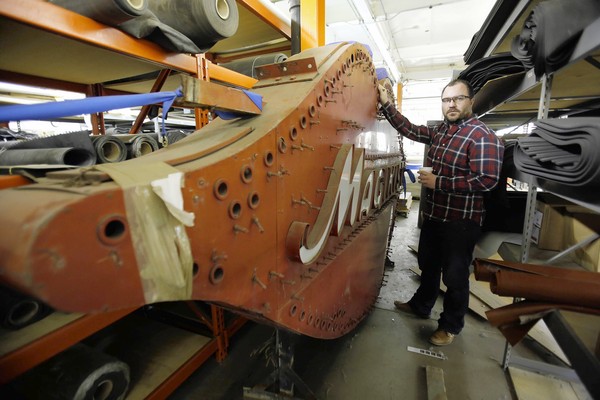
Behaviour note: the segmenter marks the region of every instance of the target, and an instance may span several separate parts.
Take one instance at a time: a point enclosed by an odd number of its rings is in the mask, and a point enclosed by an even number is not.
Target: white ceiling
[[[416,80],[424,80],[453,77],[453,70],[461,70],[465,68],[463,57],[473,36],[480,28],[493,7],[495,0],[325,0],[326,16],[326,43],[349,40],[361,42],[369,45],[373,51],[375,64],[379,67],[384,65],[384,58],[382,52],[388,51],[391,61],[399,73],[399,80],[404,83]],[[383,39],[382,50],[377,49],[372,36],[368,31],[367,25],[378,29]],[[289,6],[287,0],[271,0],[283,11]],[[369,10],[371,16],[361,17],[359,11],[361,7]]]

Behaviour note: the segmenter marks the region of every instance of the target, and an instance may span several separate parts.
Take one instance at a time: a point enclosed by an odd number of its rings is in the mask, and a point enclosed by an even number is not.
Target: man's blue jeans
[[[440,291],[440,278],[447,288],[443,303],[443,311],[438,322],[439,329],[458,335],[464,326],[464,317],[468,309],[469,293],[469,277],[474,248],[481,234],[481,228],[476,222],[465,220],[444,222],[425,219],[422,225],[419,242],[418,255],[419,268],[422,272],[420,286],[409,302],[412,308],[417,312],[426,315],[430,314]]]

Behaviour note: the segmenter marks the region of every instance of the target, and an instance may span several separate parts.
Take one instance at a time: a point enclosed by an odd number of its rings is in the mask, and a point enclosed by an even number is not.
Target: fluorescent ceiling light
[[[387,44],[379,28],[372,15],[369,7],[365,2],[365,0],[351,0],[356,10],[359,13],[363,23],[378,49],[384,60],[395,82],[400,82],[400,75],[395,63],[389,52]]]

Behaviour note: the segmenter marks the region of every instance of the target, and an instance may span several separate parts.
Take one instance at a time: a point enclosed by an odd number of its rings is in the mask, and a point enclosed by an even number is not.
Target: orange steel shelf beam
[[[301,50],[303,51],[312,48],[323,46],[325,43],[325,2],[321,0],[301,0],[300,12],[301,14]]]
[[[0,358],[0,385],[8,382],[14,378],[71,346],[90,335],[109,325],[135,310],[135,308],[131,308],[112,312],[90,315],[85,315],[78,319]]]
[[[250,77],[228,69],[224,67],[214,64],[207,59],[208,80],[216,80],[224,82],[228,82],[244,88],[251,88],[258,80]]]
[[[196,74],[196,62],[195,57],[189,55],[176,53],[169,53],[154,43],[141,39],[137,39],[115,28],[109,27],[84,16],[42,0],[13,0],[9,1],[0,1],[0,15],[28,25],[36,27],[41,29],[118,53],[127,55],[179,71]]]
[[[23,176],[19,175],[2,175],[4,176],[0,176],[0,189],[2,189],[20,186],[27,185],[31,183],[31,181]]]

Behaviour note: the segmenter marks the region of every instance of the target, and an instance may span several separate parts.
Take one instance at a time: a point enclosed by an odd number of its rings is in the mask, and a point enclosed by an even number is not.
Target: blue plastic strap
[[[376,71],[377,79],[380,80],[387,78],[389,78],[389,76],[388,72],[386,68],[376,68]]]
[[[145,94],[101,96],[75,100],[67,100],[63,101],[29,105],[13,105],[0,107],[0,122],[28,120],[41,120],[52,119],[75,115],[96,113],[116,109],[127,108],[159,103],[163,103],[163,125],[162,130],[165,135],[164,120],[170,107],[176,98],[182,96],[181,88],[175,91],[163,92],[156,92]]]

